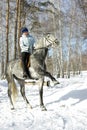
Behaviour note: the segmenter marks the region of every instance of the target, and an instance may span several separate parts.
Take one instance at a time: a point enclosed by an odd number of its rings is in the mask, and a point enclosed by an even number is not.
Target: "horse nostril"
[[[59,42],[56,38],[55,42],[58,46],[59,44]]]

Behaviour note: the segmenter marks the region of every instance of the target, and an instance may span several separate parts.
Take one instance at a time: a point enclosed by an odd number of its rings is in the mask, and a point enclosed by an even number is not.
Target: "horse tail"
[[[11,94],[13,102],[15,102],[17,97],[18,97],[18,90],[16,84],[14,80],[14,78],[12,78],[11,90],[12,94],[12,96]]]

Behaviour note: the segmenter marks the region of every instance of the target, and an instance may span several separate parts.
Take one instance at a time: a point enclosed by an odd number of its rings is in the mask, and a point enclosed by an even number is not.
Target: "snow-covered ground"
[[[60,84],[53,87],[49,87],[49,88],[45,86],[44,89],[44,102],[47,109],[47,111],[41,111],[39,105],[39,100],[38,87],[36,86],[30,86],[26,85],[26,94],[33,108],[31,111],[28,107],[27,109],[27,107],[19,92],[19,99],[18,97],[17,102],[15,105],[16,109],[15,110],[11,110],[10,107],[10,103],[7,94],[7,84],[6,80],[0,80],[0,130],[87,130],[87,72],[83,72],[81,75],[67,79],[59,79],[60,83]]]

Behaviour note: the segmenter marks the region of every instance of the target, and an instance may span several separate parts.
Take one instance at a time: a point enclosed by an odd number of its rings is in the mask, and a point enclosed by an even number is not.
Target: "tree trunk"
[[[70,31],[68,45],[68,54],[67,67],[67,72],[68,78],[70,78],[70,74],[71,66],[71,42],[72,36],[72,32],[73,28],[72,30],[73,26],[73,20],[75,16],[75,7],[74,3],[75,5],[74,1],[71,1],[72,8],[71,9],[70,15],[71,15],[70,27]]]
[[[1,73],[0,71],[1,76],[0,74],[1,77],[4,73],[4,50],[3,39],[4,41],[3,36],[3,29],[2,22],[3,24],[2,17],[2,13],[3,7],[1,7],[0,10],[1,10],[0,13],[0,24],[1,22],[0,26],[1,30],[0,28],[0,33],[1,39],[0,39],[2,44],[0,44],[0,51],[1,59],[0,57],[1,64],[0,62],[0,67]]]
[[[25,24],[26,12],[24,10],[24,0],[22,0],[21,3],[21,17],[22,17],[21,22],[21,26],[22,28]]]
[[[18,58],[17,57],[17,50],[18,52],[17,43],[18,43],[17,38],[17,33],[18,33],[17,29],[18,17],[18,10],[19,4],[19,0],[16,0],[16,14],[15,21],[14,34],[14,59]]]
[[[67,59],[68,57],[67,64],[67,75],[69,79],[70,77],[70,61],[71,51],[70,53],[71,49],[71,43],[72,31],[72,24],[71,22],[70,28],[70,32],[68,44],[68,55]]]
[[[19,42],[20,38],[21,33],[20,35],[21,25],[21,0],[19,0],[19,2],[18,6],[19,4],[18,8],[19,6],[18,11],[18,54],[20,58],[20,42],[19,44],[20,40]]]
[[[63,60],[63,53],[62,40],[62,23],[60,14],[61,12],[60,13],[61,9],[61,6],[60,8],[61,2],[61,0],[59,0],[58,4],[59,16],[59,34],[60,48],[60,74],[63,79],[64,77],[64,73]]]
[[[6,18],[6,65],[8,63],[9,59],[9,42],[8,38],[9,32],[9,0],[7,0],[7,9],[6,13],[7,11]]]

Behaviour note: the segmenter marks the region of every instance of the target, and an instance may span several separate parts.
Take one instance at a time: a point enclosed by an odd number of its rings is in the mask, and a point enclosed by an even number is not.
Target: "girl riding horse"
[[[23,77],[26,78],[30,78],[31,80],[31,76],[27,66],[28,62],[29,60],[30,62],[30,56],[32,53],[34,48],[35,38],[34,40],[33,36],[30,35],[27,28],[25,27],[24,27],[21,29],[22,35],[20,38],[20,43],[21,53],[22,59],[23,73]]]

